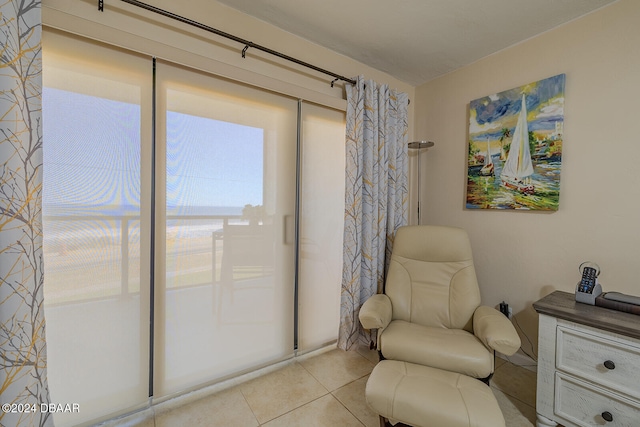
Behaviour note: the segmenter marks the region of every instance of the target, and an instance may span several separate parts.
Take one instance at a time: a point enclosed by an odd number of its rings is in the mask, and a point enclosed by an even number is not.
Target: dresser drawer
[[[636,399],[640,399],[640,346],[636,346],[632,341],[609,338],[603,335],[589,331],[558,325],[557,334],[556,368],[560,370],[603,386],[620,393],[624,393]]]
[[[637,402],[599,388],[580,380],[561,373],[556,373],[555,380],[555,386],[556,392],[554,406],[555,414],[578,426],[585,427],[597,426],[618,427],[631,427],[638,426],[640,421],[640,409]],[[607,413],[611,415],[611,422],[602,417],[608,417]]]

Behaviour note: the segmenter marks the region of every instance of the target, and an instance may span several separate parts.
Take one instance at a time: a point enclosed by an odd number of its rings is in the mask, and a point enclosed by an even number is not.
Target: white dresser
[[[537,427],[555,426],[559,423],[567,427],[579,426],[640,427],[640,316],[574,302],[574,294],[557,291],[532,304],[539,314],[538,364],[537,377]]]

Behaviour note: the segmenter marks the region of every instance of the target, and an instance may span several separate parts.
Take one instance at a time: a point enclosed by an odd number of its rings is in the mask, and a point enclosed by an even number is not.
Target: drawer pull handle
[[[604,366],[608,369],[611,370],[615,369],[615,363],[612,361],[608,360],[604,362]]]
[[[611,413],[607,411],[606,411],[601,414],[601,415],[604,420],[608,422],[609,422],[613,421],[613,417]]]

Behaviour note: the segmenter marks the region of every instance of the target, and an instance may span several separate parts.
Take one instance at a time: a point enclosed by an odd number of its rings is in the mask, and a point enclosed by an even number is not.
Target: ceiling
[[[513,45],[611,3],[617,0],[260,0],[217,0],[220,2],[310,41],[345,55],[374,68],[385,72],[407,83],[416,86],[505,48]],[[255,41],[276,50],[279,46],[270,46],[267,41]]]

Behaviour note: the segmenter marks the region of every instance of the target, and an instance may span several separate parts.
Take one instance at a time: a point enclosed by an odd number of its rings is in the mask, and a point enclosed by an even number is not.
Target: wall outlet
[[[508,306],[508,312],[507,316],[510,320],[513,316],[512,307]]]

